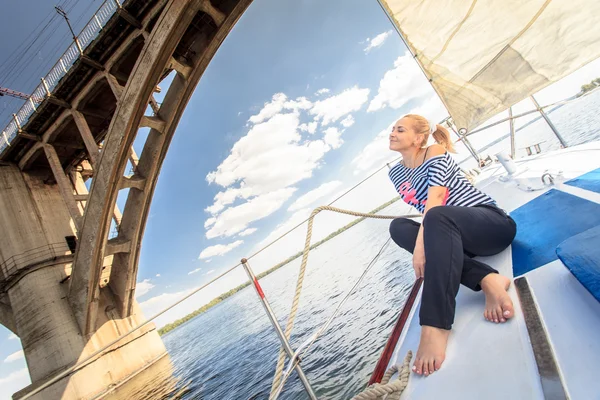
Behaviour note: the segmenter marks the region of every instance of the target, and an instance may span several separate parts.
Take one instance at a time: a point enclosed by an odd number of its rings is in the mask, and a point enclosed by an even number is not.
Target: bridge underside
[[[51,95],[42,102],[11,144],[0,156],[0,195],[0,224],[10,233],[0,240],[0,322],[21,338],[34,385],[28,391],[81,360],[140,324],[143,320],[134,297],[140,248],[147,216],[161,166],[181,115],[201,76],[224,39],[252,0],[128,0],[110,20],[100,34],[62,79]],[[117,381],[163,357],[165,350],[151,323],[101,354],[87,367],[74,371],[59,390],[67,397],[84,397],[80,385],[93,373],[99,385],[86,389],[85,393],[100,393],[108,378],[99,379],[98,375],[109,373],[110,381]],[[139,156],[132,146],[140,130],[147,139]],[[121,368],[112,354],[122,347],[128,366]],[[122,211],[115,203],[121,190],[126,192],[127,200]],[[176,74],[168,88],[158,86],[171,73]],[[163,103],[156,103],[154,92],[165,91]],[[59,392],[45,392],[52,398]]]

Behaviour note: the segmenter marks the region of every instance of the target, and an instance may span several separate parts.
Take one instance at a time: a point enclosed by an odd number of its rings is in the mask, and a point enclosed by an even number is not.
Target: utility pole
[[[83,54],[83,50],[79,42],[77,35],[75,34],[68,17],[66,12],[59,6],[55,6],[55,8],[58,14],[62,16],[66,21],[69,28],[72,34],[73,39],[77,46],[80,53],[81,54]]]

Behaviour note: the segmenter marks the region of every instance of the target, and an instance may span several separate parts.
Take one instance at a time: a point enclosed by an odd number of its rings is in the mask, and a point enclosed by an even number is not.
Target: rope
[[[394,365],[388,369],[382,378],[381,383],[376,383],[368,387],[362,392],[351,399],[353,400],[398,400],[406,387],[407,386],[410,374],[410,363],[412,356],[412,351],[408,351],[401,367]],[[391,382],[389,382],[392,376],[399,370],[398,379]]]
[[[323,334],[328,328],[342,307],[354,292],[359,285],[370,270],[376,263],[380,256],[390,243],[391,238],[388,238],[381,248],[368,265],[359,278],[343,299],[339,303],[327,321],[320,327],[303,343],[299,346],[293,354],[283,375],[279,387],[275,393],[274,398],[275,400],[280,395],[287,380],[296,366],[308,351],[321,334]]]
[[[200,291],[236,269],[243,264],[238,263],[208,282],[193,290],[179,300],[160,311],[139,325],[131,329],[117,338],[96,351],[82,360],[79,360],[76,364],[57,374],[22,397],[23,400],[30,398],[61,379],[88,365],[92,362],[106,350],[128,336],[154,321],[154,320],[193,296]],[[305,220],[300,223],[277,238],[248,257],[249,260],[253,258],[289,234],[308,220]],[[387,166],[384,165],[356,184],[331,202],[331,205],[352,191]],[[400,159],[398,158],[391,162]]]
[[[298,309],[300,296],[302,290],[305,273],[311,242],[314,217],[322,211],[330,211],[359,217],[379,219],[394,219],[399,217],[397,216],[381,215],[351,211],[330,206],[322,206],[313,210],[308,220],[307,235],[306,234],[305,244],[294,297],[290,313],[284,333],[286,338],[289,340],[294,324],[295,317]],[[286,354],[282,346],[280,350],[270,395],[270,399],[276,398],[276,393],[280,385],[283,371]],[[416,215],[407,215],[402,217],[409,218],[414,218],[422,216],[418,214]]]

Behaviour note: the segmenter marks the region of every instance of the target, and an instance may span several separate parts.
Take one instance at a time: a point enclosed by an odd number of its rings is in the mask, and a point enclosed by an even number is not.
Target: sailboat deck
[[[493,257],[480,258],[507,276],[515,278],[514,266],[524,260],[515,258],[546,253],[542,258],[525,258],[528,267],[524,275],[528,281],[558,366],[558,372],[567,395],[572,399],[600,399],[600,382],[597,378],[600,343],[598,336],[600,329],[600,304],[556,256],[556,245],[552,240],[561,240],[556,234],[586,228],[569,225],[579,223],[576,205],[584,201],[600,207],[600,193],[564,183],[600,167],[600,141],[531,157],[517,163],[519,168],[513,179],[505,180],[506,172],[502,167],[490,166],[482,173],[477,186],[495,198],[501,207],[512,213],[518,214],[518,209],[537,199],[541,203],[551,190],[561,192],[556,198],[560,200],[562,194],[577,198],[576,202],[563,202],[560,215],[535,215],[535,211],[528,215],[551,224],[536,232],[531,229],[519,238],[519,246],[531,245],[532,252],[516,250],[516,245]],[[536,362],[515,285],[511,285],[509,292],[515,307],[515,317],[506,324],[493,324],[483,319],[484,295],[461,287],[458,295],[455,323],[450,336],[445,363],[439,371],[428,377],[412,374],[401,399],[459,398],[464,399],[543,399],[544,395]],[[408,350],[417,351],[420,332],[418,317],[419,304],[416,303],[389,365],[401,362]],[[564,178],[557,178],[554,185],[543,186],[540,177],[546,170],[556,176],[560,170]],[[551,261],[532,266],[533,260],[552,257]],[[600,216],[589,216],[592,220]]]

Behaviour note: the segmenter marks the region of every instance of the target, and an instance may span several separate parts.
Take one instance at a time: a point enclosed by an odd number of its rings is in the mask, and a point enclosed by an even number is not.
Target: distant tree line
[[[250,282],[246,282],[213,299],[208,303],[191,313],[180,319],[166,325],[158,330],[159,335],[163,335],[201,314],[250,285]],[[363,221],[367,217],[360,217],[332,233],[325,238],[310,246],[310,250],[314,249],[350,228]],[[256,276],[259,280],[287,264],[302,256],[302,250]],[[375,214],[400,199],[400,197],[395,197],[395,198],[381,205],[370,212],[369,214]]]
[[[588,83],[581,86],[581,91],[578,95],[580,96],[583,95],[583,94],[593,90],[600,86],[600,78],[597,78]]]

